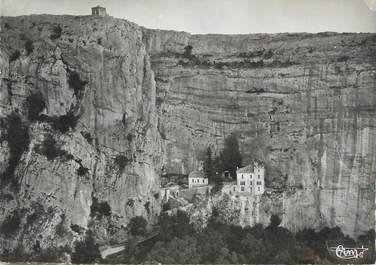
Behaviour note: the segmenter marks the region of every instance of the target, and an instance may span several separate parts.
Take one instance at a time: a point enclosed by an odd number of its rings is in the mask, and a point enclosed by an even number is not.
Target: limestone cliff
[[[28,254],[36,249],[63,248],[83,236],[83,231],[89,227],[94,231],[99,243],[124,240],[125,228],[130,218],[140,214],[153,223],[160,210],[158,170],[162,167],[160,160],[162,148],[158,130],[155,101],[156,88],[148,54],[142,41],[142,31],[138,26],[127,21],[111,18],[38,15],[2,18],[0,50],[1,84],[0,90],[1,140],[1,155],[0,164],[1,182],[0,219],[9,223],[18,219],[12,233],[4,232],[0,238],[1,252],[24,251]],[[22,150],[18,147],[22,142],[14,141],[14,132],[18,129],[26,132],[18,140],[28,138]],[[31,112],[41,105],[41,114]],[[19,124],[15,131],[12,124]]]
[[[235,132],[239,138],[241,150],[246,163],[255,158],[266,162],[267,186],[283,192],[272,199],[277,206],[270,207],[269,199],[261,200],[261,211],[268,209],[283,216],[283,225],[294,231],[307,227],[340,226],[346,234],[354,235],[374,227],[374,191],[376,152],[375,130],[376,98],[376,34],[340,34],[334,33],[302,34],[206,35],[192,35],[181,32],[145,30],[144,41],[152,59],[152,66],[157,84],[157,101],[159,113],[159,128],[166,143],[165,161],[169,172],[185,173],[195,168],[202,157],[205,149],[210,146],[216,150],[221,149],[225,136]],[[266,220],[270,212],[260,216],[260,220]],[[242,216],[238,223],[242,223],[250,217]],[[242,212],[248,207],[242,205]]]
[[[2,18],[0,38],[0,167],[1,179],[0,222],[10,229],[0,236],[1,252],[25,251],[29,253],[39,249],[68,247],[81,238],[88,227],[93,230],[99,243],[122,241],[129,218],[141,214],[153,222],[160,209],[158,176],[163,164],[169,173],[186,173],[196,168],[207,146],[220,150],[225,137],[233,132],[238,134],[245,163],[256,157],[266,162],[268,187],[279,190],[278,196],[259,200],[262,213],[256,220],[251,206],[233,203],[234,207],[240,207],[241,225],[255,221],[265,222],[272,211],[284,214],[283,224],[294,231],[304,227],[341,226],[346,233],[355,235],[374,226],[374,180],[375,172],[376,36],[372,34],[345,34],[325,33],[319,34],[191,35],[187,33],[144,29],[130,22],[110,17],[40,15]]]

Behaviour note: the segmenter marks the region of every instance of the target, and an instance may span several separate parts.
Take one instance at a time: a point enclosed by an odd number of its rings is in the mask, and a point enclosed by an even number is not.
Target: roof
[[[93,9],[100,8],[104,9],[106,8],[98,5],[94,7],[92,7]]]
[[[204,173],[205,172],[201,171],[195,170],[197,171],[193,171],[189,174],[188,178],[206,178]]]
[[[251,164],[245,167],[239,168],[237,171],[237,173],[245,173],[254,172],[254,166],[255,165]]]
[[[254,166],[264,166],[263,162],[259,161],[260,160],[255,160],[254,162],[244,167],[238,169],[237,172],[238,173],[245,173],[254,172]]]

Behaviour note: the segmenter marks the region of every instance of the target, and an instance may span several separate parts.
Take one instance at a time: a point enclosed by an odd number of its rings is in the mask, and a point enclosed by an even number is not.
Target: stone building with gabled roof
[[[238,168],[236,173],[237,177],[237,186],[238,192],[243,193],[249,193],[252,195],[260,195],[264,193],[265,189],[265,169],[263,163],[256,161],[242,168]]]
[[[206,186],[208,185],[208,177],[207,179],[203,171],[195,170],[197,171],[192,171],[188,176],[188,184],[190,189],[192,188]]]

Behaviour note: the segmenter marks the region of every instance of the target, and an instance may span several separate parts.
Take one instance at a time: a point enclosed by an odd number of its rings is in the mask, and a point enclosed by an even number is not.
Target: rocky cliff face
[[[145,30],[144,41],[152,59],[152,68],[155,73],[157,84],[157,101],[159,113],[159,128],[166,143],[165,161],[169,172],[187,173],[196,167],[208,145],[218,151],[222,146],[224,138],[233,132],[238,135],[242,152],[246,163],[255,158],[266,162],[267,170],[267,186],[282,191],[283,195],[274,198],[276,206],[271,207],[269,202],[259,208],[263,211],[268,208],[276,213],[283,215],[283,224],[294,232],[305,227],[340,226],[346,234],[354,235],[374,227],[375,138],[376,84],[376,34],[347,34],[325,33],[317,34],[233,35],[192,35],[178,32]],[[247,212],[239,218],[239,224],[249,219]],[[269,213],[260,214],[259,219],[266,221]],[[239,210],[247,208],[244,204]]]
[[[15,251],[32,252],[39,249],[68,247],[83,236],[83,231],[88,228],[95,231],[97,242],[121,241],[125,235],[124,228],[131,217],[141,214],[153,222],[160,209],[158,194],[159,184],[158,174],[163,164],[169,173],[186,173],[196,168],[204,150],[210,145],[217,151],[221,148],[225,137],[231,133],[238,134],[245,162],[258,158],[266,162],[268,186],[284,193],[261,209],[267,213],[255,220],[251,210],[241,210],[243,223],[261,221],[273,212],[283,213],[283,224],[294,231],[302,228],[340,225],[346,233],[353,235],[374,227],[374,184],[375,168],[376,38],[374,34],[294,34],[225,36],[221,35],[192,35],[181,32],[149,30],[123,20],[105,17],[42,16],[1,18],[0,48],[1,91],[0,96],[0,165],[1,181],[0,220],[5,228],[0,238],[2,254]]]
[[[148,54],[142,41],[142,32],[138,26],[123,20],[107,18],[62,16],[42,16],[2,18],[0,61],[1,73],[0,111],[1,117],[1,155],[0,164],[1,182],[0,219],[7,224],[13,223],[9,232],[2,232],[0,252],[24,251],[28,253],[36,249],[58,248],[71,244],[82,236],[85,229],[89,228],[95,231],[98,242],[122,241],[128,220],[137,215],[142,215],[152,223],[160,211],[158,170],[162,167],[160,161],[162,146],[158,131],[155,100],[156,88]],[[25,133],[21,138],[13,135],[18,131]],[[31,111],[39,108],[41,112],[39,116]],[[22,149],[19,142],[24,142]]]

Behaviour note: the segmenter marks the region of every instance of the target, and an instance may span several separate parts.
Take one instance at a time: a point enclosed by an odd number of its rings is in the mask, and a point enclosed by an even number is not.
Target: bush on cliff
[[[92,263],[98,263],[102,260],[101,257],[99,250],[98,244],[95,243],[94,238],[91,231],[89,230],[86,235],[85,240],[81,242],[77,242],[75,245],[74,251],[71,256],[72,262],[73,263],[81,263],[85,264]]]
[[[74,114],[73,111],[69,111],[68,113],[52,120],[52,127],[56,130],[60,131],[60,132],[64,133],[68,132],[71,128],[73,130],[77,125],[79,117]]]
[[[111,209],[110,205],[106,202],[105,201],[99,202],[97,198],[95,197],[92,198],[92,203],[90,209],[90,215],[91,217],[99,219],[99,220],[103,218],[101,217],[107,216],[105,217],[111,216]]]
[[[51,134],[47,134],[44,139],[41,145],[37,145],[34,150],[39,154],[46,156],[47,160],[52,161],[59,157],[65,158],[66,159],[70,159],[72,155],[69,155],[67,151],[63,150],[59,144],[56,141]]]
[[[33,52],[34,48],[33,42],[29,39],[27,39],[25,43],[25,48],[27,55],[29,55]]]
[[[85,87],[88,82],[83,80],[82,81],[78,72],[72,71],[68,69],[68,83],[69,87],[73,89],[74,91],[75,96],[79,99],[81,99],[82,98]]]
[[[62,33],[62,29],[60,25],[56,25],[56,27],[55,25],[50,36],[51,41],[52,40],[55,40],[59,38],[60,38],[60,37]]]
[[[6,237],[10,237],[15,234],[15,233],[18,229],[21,223],[21,217],[18,211],[16,210],[6,217],[1,226],[1,231]]]
[[[30,121],[36,121],[40,119],[40,114],[46,106],[45,100],[41,92],[33,92],[26,98],[25,105],[28,113],[28,117]]]
[[[126,156],[122,155],[117,155],[114,160],[115,163],[118,167],[120,172],[123,172],[125,168],[125,167],[129,162],[128,158]]]
[[[18,164],[23,154],[27,149],[29,145],[30,141],[28,131],[28,127],[23,124],[20,116],[16,113],[13,113],[7,117],[6,121],[7,127],[7,131],[5,139],[8,143],[9,147],[9,152],[10,156],[8,162],[7,168],[1,179],[1,183],[7,184],[11,182],[13,185],[17,185],[14,176],[15,171]]]
[[[15,50],[11,55],[10,54],[9,61],[12,62],[16,60],[20,57],[21,54],[19,50]]]
[[[145,218],[141,216],[136,216],[131,219],[128,225],[129,230],[132,235],[137,236],[143,236],[145,235],[147,230],[146,231],[147,222]]]

